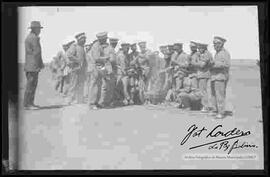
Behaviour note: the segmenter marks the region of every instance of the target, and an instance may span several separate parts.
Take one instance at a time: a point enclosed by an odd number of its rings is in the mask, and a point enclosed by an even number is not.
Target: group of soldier
[[[136,43],[131,43],[121,42],[121,46],[117,52],[116,50],[119,40],[115,38],[108,38],[107,32],[102,32],[95,35],[97,39],[90,44],[85,44],[86,40],[86,33],[80,33],[75,36],[76,40],[70,39],[63,43],[63,51],[59,52],[53,60],[51,64],[51,69],[54,74],[55,84],[55,89],[60,91],[62,95],[66,98],[67,104],[79,104],[87,101],[90,109],[96,109],[126,105],[154,103],[169,104],[173,103],[177,108],[186,109],[199,109],[203,112],[210,112],[215,114],[217,119],[225,117],[225,100],[227,83],[229,79],[230,55],[224,47],[225,39],[221,37],[215,36],[213,42],[216,53],[214,58],[207,48],[209,45],[192,41],[190,43],[191,54],[184,53],[182,43],[160,46],[161,58],[158,51],[153,52],[147,48],[147,43],[143,41]],[[33,102],[29,106],[34,106]],[[30,34],[33,33],[33,29]]]

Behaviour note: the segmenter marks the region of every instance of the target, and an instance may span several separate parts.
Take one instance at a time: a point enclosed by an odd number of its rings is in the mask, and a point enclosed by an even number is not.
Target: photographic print
[[[17,145],[18,157],[15,162],[20,170],[183,170],[264,170],[264,156],[261,81],[260,76],[260,54],[257,6],[25,6],[18,8],[18,72],[19,76],[18,129]]]

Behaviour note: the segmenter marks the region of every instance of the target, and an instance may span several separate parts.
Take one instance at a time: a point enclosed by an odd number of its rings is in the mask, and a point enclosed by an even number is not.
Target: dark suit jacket
[[[38,72],[42,69],[44,65],[43,64],[41,53],[40,38],[36,35],[34,33],[30,32],[25,41],[25,65],[24,70],[27,72]]]

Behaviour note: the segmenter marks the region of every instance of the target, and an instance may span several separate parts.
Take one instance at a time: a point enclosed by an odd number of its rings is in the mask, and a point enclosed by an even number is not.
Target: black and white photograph
[[[259,36],[258,9],[257,5],[227,6],[190,6],[185,6],[18,6],[18,119],[16,132],[9,124],[9,166],[15,166],[19,170],[209,170],[264,170],[264,141],[260,62],[261,58]]]

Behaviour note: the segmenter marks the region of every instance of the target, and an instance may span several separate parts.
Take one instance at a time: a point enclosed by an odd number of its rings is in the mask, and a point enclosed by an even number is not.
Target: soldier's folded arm
[[[193,59],[190,59],[190,65],[193,66],[197,66],[197,61]]]
[[[229,68],[230,66],[230,55],[228,53],[224,53],[220,56],[219,60],[215,60],[214,63],[213,68]]]
[[[207,62],[203,60],[199,60],[197,64],[198,67],[202,68],[206,66]]]
[[[189,62],[187,61],[184,62],[179,64],[180,67],[185,68],[189,66]]]

